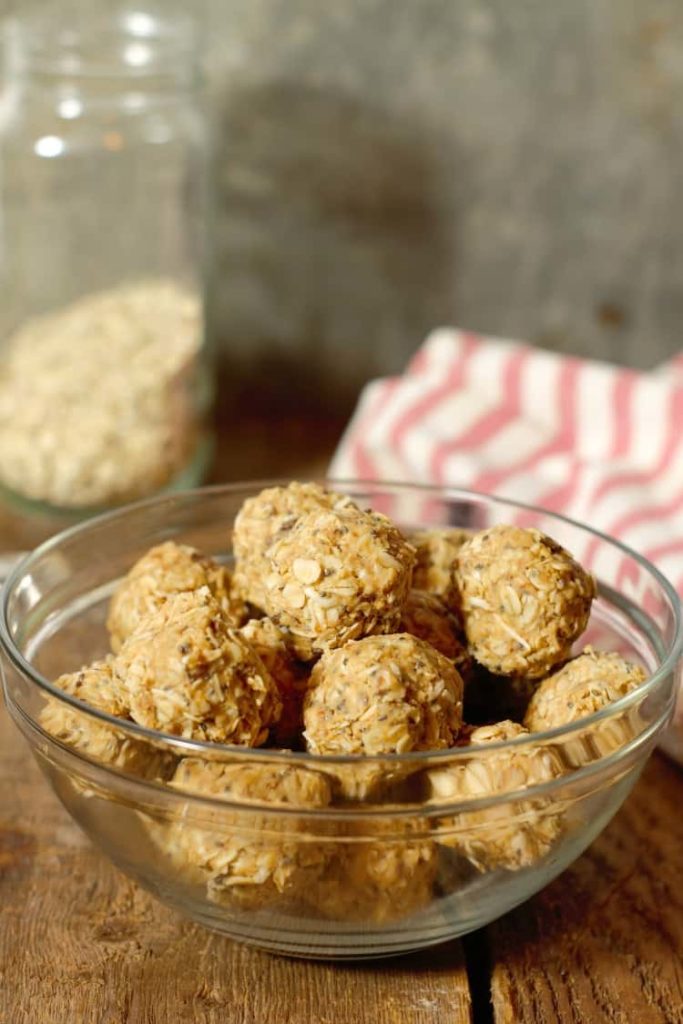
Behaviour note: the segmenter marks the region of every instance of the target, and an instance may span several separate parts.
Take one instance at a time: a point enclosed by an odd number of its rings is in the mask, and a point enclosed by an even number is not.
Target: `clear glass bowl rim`
[[[0,644],[15,669],[50,696],[99,722],[111,726],[135,739],[150,742],[159,749],[169,749],[180,756],[227,755],[235,761],[286,762],[305,767],[323,769],[328,766],[360,763],[379,766],[395,764],[438,767],[439,761],[466,759],[479,751],[523,750],[525,746],[537,746],[564,740],[616,717],[641,700],[675,669],[683,651],[683,622],[678,594],[665,576],[648,560],[615,538],[566,516],[515,500],[456,487],[445,487],[393,481],[330,478],[324,477],[315,482],[340,490],[351,487],[379,491],[409,491],[452,501],[480,501],[501,506],[510,506],[559,521],[581,530],[621,551],[653,577],[668,599],[674,619],[674,637],[659,667],[636,689],[603,709],[570,724],[504,741],[442,750],[379,755],[318,755],[305,752],[246,747],[176,737],[110,715],[92,707],[65,693],[36,671],[14,643],[8,627],[8,605],[12,591],[34,562],[67,541],[147,508],[170,505],[189,499],[218,494],[254,493],[266,487],[285,486],[292,480],[283,478],[217,484],[145,499],[102,514],[60,531],[22,558],[8,575],[3,586],[0,614]],[[43,732],[40,725],[28,715],[34,727]],[[125,773],[109,767],[118,775],[126,777]],[[144,785],[154,785],[144,780],[135,780]],[[56,741],[45,732],[50,743]]]

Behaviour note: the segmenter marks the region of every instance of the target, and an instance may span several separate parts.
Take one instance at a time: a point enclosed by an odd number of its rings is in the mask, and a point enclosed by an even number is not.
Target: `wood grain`
[[[661,755],[654,756],[624,807],[587,853],[533,901],[514,911],[489,928],[492,962],[492,997],[496,1024],[585,1024],[681,1024],[683,1020],[683,818],[681,811],[683,775]]]

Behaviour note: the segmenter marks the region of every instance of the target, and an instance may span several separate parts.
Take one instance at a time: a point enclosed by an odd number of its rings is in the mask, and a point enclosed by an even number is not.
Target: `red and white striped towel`
[[[654,372],[641,372],[600,362],[558,355],[528,345],[443,328],[430,335],[402,376],[378,380],[368,384],[331,464],[332,477],[399,480],[467,487],[539,505],[599,528],[653,560],[683,594],[683,354]],[[597,574],[601,573],[596,543],[577,555]]]

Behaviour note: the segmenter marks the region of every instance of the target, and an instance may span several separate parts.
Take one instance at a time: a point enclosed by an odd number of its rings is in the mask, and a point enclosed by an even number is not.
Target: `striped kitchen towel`
[[[564,514],[612,534],[655,562],[683,594],[683,354],[654,372],[641,372],[600,362],[559,355],[527,345],[450,329],[433,331],[402,376],[378,380],[368,384],[331,464],[332,477],[399,480],[466,487],[539,505]],[[597,573],[595,545],[579,555]]]
[[[534,504],[579,520],[618,538],[653,561],[683,594],[683,353],[654,372],[641,372],[595,361],[559,355],[524,344],[442,328],[429,336],[402,376],[377,380],[367,385],[331,464],[330,475],[339,479],[394,480],[464,487]],[[630,559],[620,556],[617,584],[656,619],[667,618],[644,579],[629,578]],[[660,745],[683,765],[683,687],[680,691],[674,722]],[[572,552],[600,577],[602,559],[617,555],[589,540],[585,550]],[[521,510],[515,519],[523,526],[526,514]],[[605,574],[614,578],[614,565]]]

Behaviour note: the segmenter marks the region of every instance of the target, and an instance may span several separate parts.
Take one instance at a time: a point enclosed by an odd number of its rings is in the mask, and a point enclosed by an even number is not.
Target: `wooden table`
[[[4,710],[0,711],[0,1024],[365,1024],[557,1024],[683,1024],[683,772],[656,754],[625,806],[591,849],[544,892],[481,932],[418,955],[368,964],[340,965],[298,962],[250,950],[180,919],[119,873],[86,839],[53,796]],[[252,452],[242,443],[231,456],[224,451],[217,471],[223,478],[288,473],[304,476],[321,471],[335,434],[285,423],[263,436]],[[34,543],[45,524],[25,524],[6,513],[0,523],[2,545]],[[283,436],[292,442],[285,466],[279,452]],[[306,456],[296,456],[297,445],[307,437]]]

